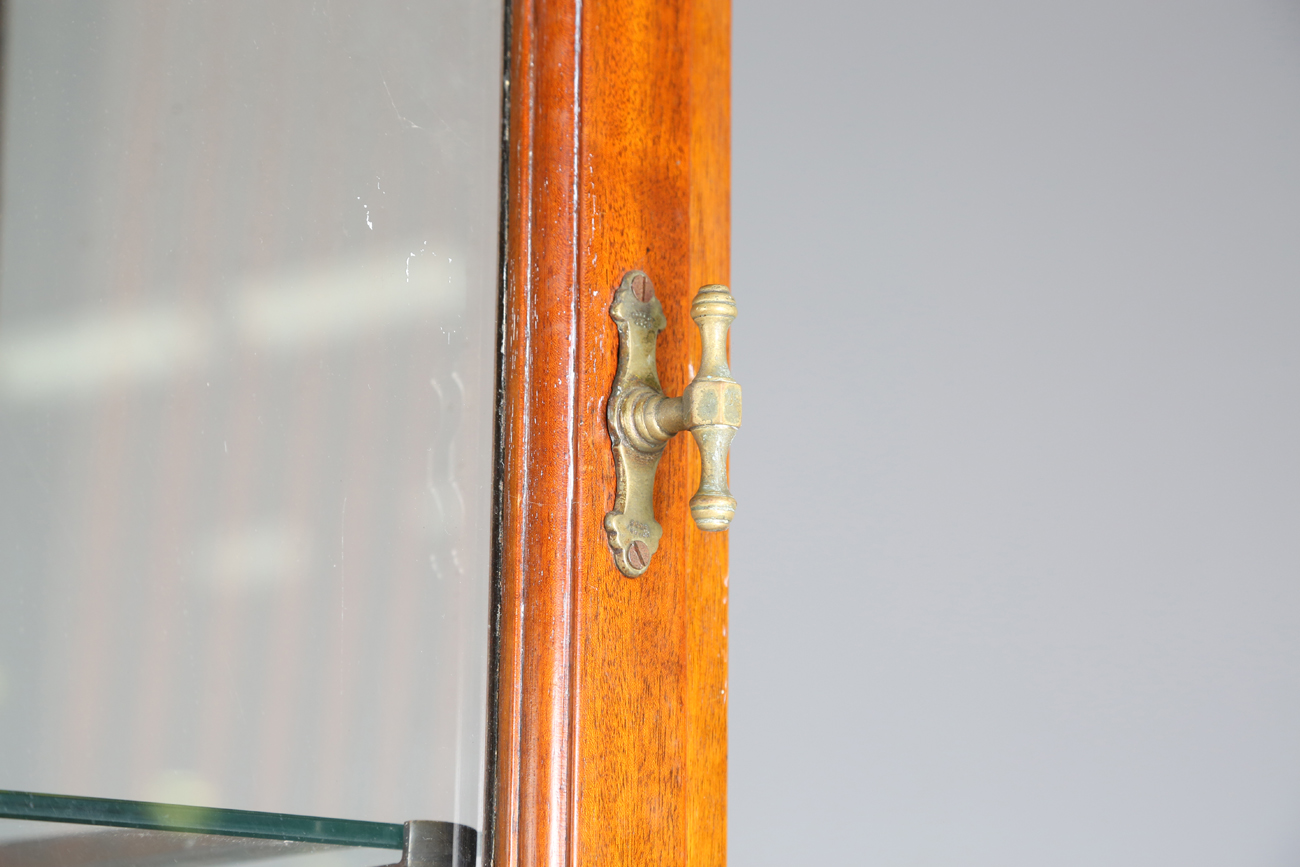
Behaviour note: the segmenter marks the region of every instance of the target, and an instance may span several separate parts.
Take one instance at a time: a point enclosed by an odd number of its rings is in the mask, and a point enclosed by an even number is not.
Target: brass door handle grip
[[[701,287],[692,304],[691,315],[700,330],[703,347],[699,371],[680,397],[668,398],[658,381],[655,346],[658,334],[667,324],[649,278],[641,271],[628,271],[615,295],[610,312],[617,325],[620,339],[618,368],[606,409],[617,474],[616,500],[604,523],[615,560],[622,573],[634,578],[646,571],[663,532],[653,513],[654,474],[667,441],[680,431],[691,430],[701,455],[701,482],[689,505],[697,527],[711,532],[728,528],[737,505],[728,488],[727,463],[730,445],[741,422],[741,390],[728,369],[726,347],[728,330],[737,313],[730,291],[720,284]]]

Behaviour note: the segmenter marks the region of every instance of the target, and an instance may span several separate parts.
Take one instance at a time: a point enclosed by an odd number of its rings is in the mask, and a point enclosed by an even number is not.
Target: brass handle
[[[690,429],[701,455],[701,482],[689,505],[697,527],[711,532],[728,528],[736,506],[727,484],[727,461],[730,445],[741,422],[741,388],[730,375],[726,357],[726,336],[737,309],[728,287],[713,284],[699,289],[690,312],[700,331],[703,345],[700,369],[681,397],[667,398],[659,384],[654,352],[658,333],[666,326],[661,304],[654,296],[653,285],[643,272],[633,271],[624,276],[610,309],[620,335],[619,365],[606,411],[617,471],[616,503],[604,520],[611,548],[620,571],[632,578],[645,572],[663,531],[654,517],[652,504],[654,477],[664,446],[673,435]]]
[[[727,460],[731,443],[741,422],[741,388],[731,376],[727,363],[726,348],[728,330],[736,315],[736,305],[727,287],[718,284],[700,288],[692,305],[691,315],[700,330],[703,346],[700,370],[681,398],[688,409],[688,427],[697,442],[702,464],[700,487],[689,503],[693,518],[700,529],[712,531],[726,529],[734,515],[736,502],[728,489]]]

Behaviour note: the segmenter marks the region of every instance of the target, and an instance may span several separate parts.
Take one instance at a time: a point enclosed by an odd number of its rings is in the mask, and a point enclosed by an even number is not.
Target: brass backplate
[[[638,270],[625,274],[609,311],[619,331],[618,367],[606,410],[617,475],[617,484],[614,508],[605,516],[604,523],[617,566],[623,574],[633,578],[643,574],[659,544],[663,529],[653,515],[653,491],[656,469],[663,452],[663,444],[648,452],[638,450],[620,437],[619,431],[626,429],[619,419],[629,419],[637,399],[662,393],[657,374],[655,348],[658,334],[667,326],[663,310],[646,275]]]

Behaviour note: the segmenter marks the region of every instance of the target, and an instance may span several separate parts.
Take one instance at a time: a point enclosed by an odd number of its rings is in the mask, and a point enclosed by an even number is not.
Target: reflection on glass
[[[484,727],[497,238],[501,8],[499,2],[69,2],[6,0],[0,246],[0,788],[381,820],[438,819],[479,827]]]

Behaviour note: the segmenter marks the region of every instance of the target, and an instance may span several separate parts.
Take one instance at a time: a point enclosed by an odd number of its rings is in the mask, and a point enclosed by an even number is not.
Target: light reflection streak
[[[410,244],[332,265],[254,279],[233,294],[233,302],[223,311],[151,308],[89,316],[53,324],[7,327],[0,334],[0,396],[14,402],[87,399],[107,389],[125,386],[147,386],[221,366],[228,360],[222,348],[234,344],[247,349],[291,353],[330,343],[354,340],[421,322],[444,321],[464,310],[466,281],[463,265],[446,256],[412,256]]]

